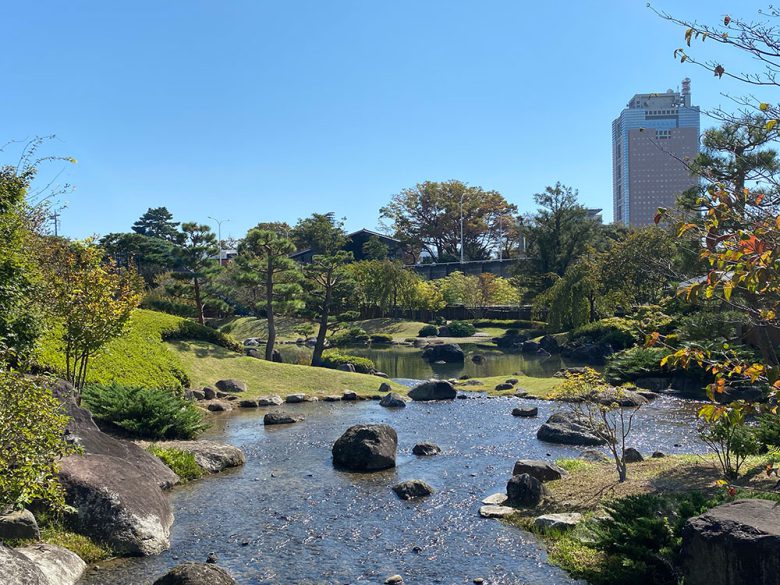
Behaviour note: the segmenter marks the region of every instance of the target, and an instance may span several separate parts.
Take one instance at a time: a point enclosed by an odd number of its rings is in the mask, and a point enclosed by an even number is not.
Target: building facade
[[[690,174],[685,162],[692,159],[699,153],[700,117],[699,107],[691,105],[690,81],[687,77],[682,83],[682,91],[676,92],[670,89],[665,93],[638,94],[632,97],[627,106],[612,124],[613,166],[613,190],[614,222],[632,226],[652,225],[658,207],[672,207],[681,193],[697,184],[697,179]]]

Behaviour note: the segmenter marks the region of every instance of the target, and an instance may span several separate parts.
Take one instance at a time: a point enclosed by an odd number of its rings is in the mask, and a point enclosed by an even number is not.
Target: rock
[[[432,487],[424,481],[418,480],[407,480],[396,485],[392,488],[398,497],[404,500],[415,499],[431,495],[434,491]]]
[[[4,585],[49,585],[49,581],[38,566],[26,556],[11,548],[4,546],[0,542],[0,582]]]
[[[392,387],[389,383],[385,382],[381,383],[379,388],[378,391],[379,393],[384,394],[392,391]]]
[[[374,376],[382,378],[389,379],[389,375],[383,372],[377,371],[373,373]]]
[[[508,499],[506,494],[502,493],[497,493],[483,499],[481,504],[488,505],[502,506]]]
[[[403,578],[399,575],[393,575],[384,580],[385,585],[403,585]]]
[[[432,362],[441,361],[448,363],[459,363],[464,362],[465,354],[458,344],[432,344],[434,345],[429,345],[422,351],[422,357],[427,360]]]
[[[497,347],[505,349],[512,349],[516,350],[521,348],[523,343],[527,340],[527,337],[517,332],[512,332],[508,331],[503,336],[494,338],[493,341]]]
[[[529,394],[528,390],[520,389],[513,394],[514,397],[520,398],[524,398],[528,396]]]
[[[380,400],[379,404],[384,407],[391,408],[402,408],[406,406],[406,402],[400,394],[393,392],[387,394]]]
[[[266,396],[258,397],[257,402],[259,407],[273,406],[282,404],[284,402],[280,396],[276,395],[270,395]]]
[[[595,463],[600,463],[609,461],[609,457],[601,451],[590,449],[585,450],[580,454],[579,459]]]
[[[194,389],[189,389],[185,391],[185,397],[189,400],[196,401],[205,400],[205,395],[202,390]]]
[[[594,365],[604,365],[606,362],[606,358],[614,353],[612,346],[607,343],[584,343],[586,344],[573,346],[571,345],[564,345],[561,350],[561,354],[565,357],[583,363]]]
[[[561,444],[591,446],[601,445],[606,444],[606,440],[593,434],[582,419],[578,418],[576,414],[571,412],[561,412],[554,414],[548,418],[547,422],[543,424],[537,432],[537,439],[548,442]]]
[[[398,441],[396,431],[387,424],[359,424],[349,427],[334,444],[332,450],[333,462],[335,466],[355,471],[374,471],[395,467],[395,458]]]
[[[515,378],[510,378],[505,381],[505,383],[510,385],[513,386],[519,382],[519,379]]]
[[[167,574],[154,581],[153,585],[236,585],[235,580],[230,576],[228,572],[212,563],[203,564],[190,562],[179,565],[170,570]]]
[[[285,401],[287,403],[300,403],[305,401],[306,399],[306,395],[304,394],[291,394],[286,396]]]
[[[521,348],[522,353],[534,353],[538,352],[540,348],[540,344],[535,341],[529,340],[522,343]]]
[[[671,377],[641,377],[634,380],[634,384],[639,388],[650,391],[657,392],[661,392],[669,388],[671,381]]]
[[[518,417],[534,417],[538,416],[538,407],[517,407],[512,410],[512,415]]]
[[[355,367],[353,364],[349,363],[345,363],[338,366],[338,370],[347,372],[354,373],[356,372]]]
[[[14,511],[0,516],[0,540],[27,539],[40,540],[40,531],[36,520],[33,513],[26,509]]]
[[[546,492],[542,483],[537,479],[526,473],[515,475],[507,482],[507,501],[511,506],[530,507],[536,507],[541,501]]]
[[[623,455],[625,463],[633,463],[640,462],[644,460],[644,458],[639,451],[631,447],[627,447],[624,451]]]
[[[262,359],[265,355],[261,354],[259,350],[255,348],[246,348],[245,350],[245,354],[246,356],[258,359]]]
[[[340,401],[342,400],[342,396],[338,395],[327,395],[323,397],[323,401],[328,402],[335,402]]]
[[[432,456],[441,453],[440,447],[435,444],[427,442],[415,444],[411,452],[415,455],[422,456]]]
[[[237,467],[245,464],[246,460],[244,452],[239,448],[229,444],[204,440],[193,440],[189,441],[169,441],[156,443],[157,447],[174,448],[192,454],[197,464],[208,473],[217,473],[229,468]]]
[[[452,384],[446,381],[436,380],[430,380],[419,385],[413,388],[408,392],[408,396],[413,400],[418,401],[445,400],[456,398],[457,393]]]
[[[567,472],[555,464],[546,461],[538,460],[527,460],[523,459],[516,462],[514,466],[512,475],[515,476],[523,474],[527,474],[541,482],[558,480],[568,475]]]
[[[217,389],[224,392],[237,393],[244,392],[247,390],[247,386],[245,382],[239,380],[233,379],[224,379],[216,382],[215,385]]]
[[[75,553],[65,548],[48,544],[40,543],[16,549],[16,551],[34,563],[44,576],[46,585],[75,585],[81,578],[87,567],[86,563]],[[0,575],[2,575],[2,569],[0,569]],[[3,584],[8,583],[3,580]]]
[[[485,518],[502,518],[514,515],[518,512],[515,508],[501,505],[484,505],[479,508],[479,515]]]
[[[539,346],[548,353],[553,354],[560,352],[560,346],[557,340],[554,336],[550,335],[546,335],[541,338],[539,342]]]
[[[233,408],[229,402],[220,400],[211,400],[207,405],[207,409],[212,412],[229,412],[233,410]]]
[[[258,406],[258,401],[255,399],[243,399],[239,400],[238,405],[241,408],[257,408]]]
[[[150,555],[157,554],[168,548],[173,515],[168,501],[160,489],[157,478],[143,473],[122,458],[109,455],[88,453],[84,455],[71,455],[60,461],[60,479],[66,494],[65,502],[78,510],[73,521],[78,532],[107,543],[119,554],[134,555]]]
[[[556,513],[552,514],[547,514],[539,516],[534,519],[534,526],[542,531],[553,530],[567,530],[572,529],[582,522],[582,515],[579,513]]]
[[[274,349],[272,353],[272,362],[277,363],[283,363],[283,359],[281,354],[279,350],[278,349]]]
[[[660,451],[656,451],[652,453],[651,458],[661,458],[666,457],[665,453],[664,453]]]
[[[495,391],[503,391],[510,390],[514,389],[512,384],[505,383],[501,383],[495,386]]]
[[[279,412],[270,412],[265,414],[263,419],[264,425],[290,424],[303,421],[305,417],[298,415],[291,415]]]
[[[357,401],[359,397],[358,396],[354,391],[344,391],[342,394],[342,400],[345,401]]]
[[[472,362],[475,363],[480,364],[478,363],[483,363],[485,357],[479,354],[476,354],[471,357]]]
[[[219,390],[215,392],[217,400],[218,399],[228,399],[229,396],[232,396],[226,392],[220,391]]]
[[[746,499],[723,504],[688,520],[682,531],[681,565],[686,585],[776,585],[780,579],[780,507],[777,502],[764,500]]]
[[[207,400],[212,400],[216,398],[216,391],[214,388],[208,387],[204,387],[202,391],[204,395],[204,399]]]

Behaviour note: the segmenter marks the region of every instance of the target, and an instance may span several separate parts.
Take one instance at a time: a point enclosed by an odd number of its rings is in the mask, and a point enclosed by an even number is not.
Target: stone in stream
[[[411,452],[415,455],[422,456],[432,456],[441,453],[440,447],[435,444],[429,442],[417,443],[413,448]]]
[[[459,363],[464,362],[465,354],[458,344],[433,344],[426,346],[422,353],[422,357],[428,361],[432,362]]]
[[[746,499],[723,504],[687,521],[682,532],[681,564],[686,585],[776,585],[780,580],[780,505],[776,502],[766,500]]]
[[[606,444],[606,440],[593,434],[591,430],[587,425],[585,419],[578,417],[574,412],[560,412],[554,414],[548,418],[547,422],[542,425],[537,433],[537,439],[548,442],[573,445],[594,446]]]
[[[394,392],[390,392],[381,399],[379,404],[384,407],[391,408],[402,408],[406,407],[406,402],[403,397],[399,394]]]
[[[258,406],[258,401],[255,399],[241,399],[238,403],[239,408],[257,408]]]
[[[513,476],[507,483],[507,503],[513,506],[528,507],[536,507],[541,501],[546,492],[542,482],[527,473]]]
[[[516,462],[514,466],[512,475],[515,476],[523,474],[527,474],[542,482],[558,480],[568,475],[568,473],[556,464],[541,460],[531,460],[523,459]]]
[[[334,466],[354,471],[370,472],[394,467],[398,439],[396,431],[387,424],[358,424],[348,428],[334,444],[332,450]]]
[[[152,585],[234,585],[237,584],[227,571],[213,563],[196,563],[190,562],[176,566],[163,576],[156,580]]]
[[[285,401],[287,403],[303,403],[306,399],[306,395],[301,393],[296,394],[291,394],[286,396]]]
[[[323,397],[323,401],[326,402],[335,402],[340,401],[342,400],[342,396],[338,395],[327,395]]]
[[[483,499],[481,504],[488,505],[501,506],[506,503],[507,499],[507,495],[503,493],[497,493]]]
[[[342,393],[342,400],[345,401],[357,401],[359,398],[357,392],[347,390]]]
[[[567,530],[572,529],[582,522],[582,515],[579,513],[556,513],[538,516],[534,520],[534,526],[542,531],[553,530]]]
[[[434,492],[433,488],[428,484],[421,480],[407,480],[396,485],[392,488],[398,497],[404,500],[416,499],[430,495]]]
[[[399,575],[396,574],[389,577],[384,581],[385,585],[403,585],[403,578]]]
[[[511,516],[517,513],[516,509],[511,507],[500,505],[484,505],[480,507],[479,512],[480,516],[487,518],[502,518]]]
[[[229,402],[220,400],[212,400],[208,402],[207,409],[212,412],[229,412],[233,410],[232,406]]]
[[[284,401],[280,396],[276,395],[268,395],[266,396],[262,396],[257,399],[258,406],[261,407],[281,405]]]
[[[413,388],[408,392],[408,396],[413,400],[418,401],[426,401],[454,399],[458,393],[450,382],[438,380],[429,380]]]
[[[244,452],[239,448],[229,444],[203,440],[183,441],[173,441],[159,442],[154,445],[160,447],[177,449],[192,454],[197,465],[209,473],[217,473],[226,469],[244,465],[246,460]]]
[[[517,407],[512,410],[511,414],[516,417],[522,417],[526,418],[538,416],[538,407]]]
[[[26,509],[14,511],[0,516],[0,540],[30,539],[35,540],[40,540],[40,531],[36,520],[33,513]]]
[[[235,393],[239,393],[247,391],[247,386],[245,382],[239,380],[233,379],[224,379],[216,382],[215,385],[217,389],[223,392]]]
[[[303,421],[304,417],[301,415],[292,415],[280,412],[269,412],[264,415],[263,421],[264,425],[269,425],[290,424]]]

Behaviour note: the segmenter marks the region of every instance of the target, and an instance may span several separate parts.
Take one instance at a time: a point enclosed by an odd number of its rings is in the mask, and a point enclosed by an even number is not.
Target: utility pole
[[[463,204],[464,200],[465,192],[461,194],[460,201],[460,263],[463,264],[464,262],[464,236],[463,213]]]
[[[223,252],[222,248],[221,227],[222,223],[231,221],[228,219],[224,219],[220,220],[215,218],[211,216],[208,216],[208,219],[210,219],[217,223],[218,227],[218,243],[219,249],[218,256],[218,260],[220,267],[223,264],[222,259]]]
[[[58,235],[58,227],[60,214],[55,211],[51,215],[52,220],[53,218],[54,226],[54,236],[57,237]]]

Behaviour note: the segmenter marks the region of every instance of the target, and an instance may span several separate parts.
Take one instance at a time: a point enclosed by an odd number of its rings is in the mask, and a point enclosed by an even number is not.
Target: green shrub
[[[418,335],[420,337],[433,337],[438,335],[438,327],[435,325],[429,324],[424,326],[419,330]]]
[[[370,338],[371,343],[376,344],[389,344],[393,342],[393,336],[389,334],[376,333],[371,335]]]
[[[335,333],[328,338],[329,343],[334,346],[341,346],[353,344],[364,344],[368,342],[369,336],[364,329],[355,326]]]
[[[375,371],[375,364],[371,359],[367,358],[344,354],[336,350],[327,350],[323,353],[322,360],[322,365],[327,368],[336,369],[345,364],[351,364],[355,367],[355,371],[359,373],[370,373]]]
[[[616,353],[609,357],[604,373],[606,380],[613,384],[618,384],[633,381],[639,378],[663,376],[671,374],[669,368],[661,366],[661,360],[671,352],[667,348],[636,346]]]
[[[677,330],[680,339],[684,341],[711,341],[715,339],[722,339],[730,341],[738,338],[741,331],[741,327],[746,321],[744,315],[736,311],[702,310],[684,316],[680,318]]]
[[[546,325],[546,323],[542,321],[530,320],[496,320],[485,319],[481,320],[474,320],[470,322],[477,328],[503,328],[526,329],[543,329]]]
[[[191,439],[206,428],[202,413],[194,404],[168,389],[154,389],[124,386],[117,384],[109,385],[89,385],[83,390],[82,399],[97,420],[114,425],[136,436],[155,439]]]
[[[475,326],[470,323],[463,321],[452,321],[446,326],[450,337],[469,337],[475,334],[476,330]]]
[[[756,436],[763,445],[769,447],[780,447],[780,415],[771,413],[766,413],[758,416],[758,424],[756,428]]]
[[[570,342],[575,344],[590,343],[607,343],[616,351],[632,346],[639,340],[638,331],[634,322],[628,319],[617,317],[611,317],[586,324],[572,331],[569,338]]]
[[[208,342],[234,351],[241,352],[243,348],[241,344],[225,333],[190,320],[183,319],[178,322],[177,326],[163,329],[161,332],[161,337],[163,341],[185,340],[195,340]]]
[[[183,483],[193,480],[198,479],[204,475],[204,470],[197,464],[193,454],[179,449],[160,446],[155,444],[148,446],[148,451],[157,457],[175,473],[179,476]]]
[[[337,316],[336,319],[340,323],[356,321],[360,318],[360,313],[356,311],[344,311]]]

